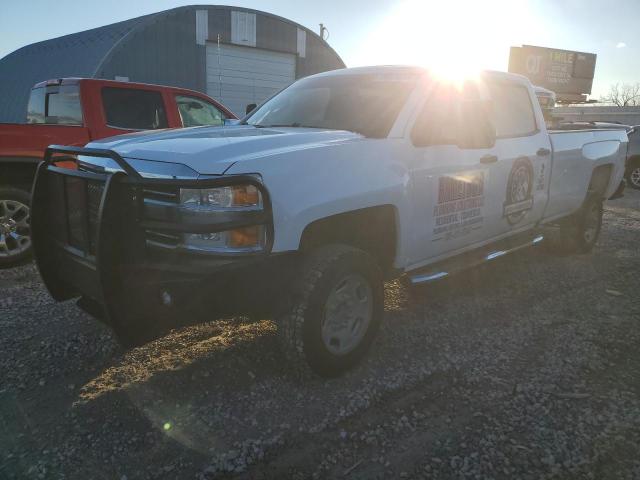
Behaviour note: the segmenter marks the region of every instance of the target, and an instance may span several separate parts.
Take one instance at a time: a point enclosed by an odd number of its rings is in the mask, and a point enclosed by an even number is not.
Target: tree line
[[[626,83],[622,84],[616,83],[610,86],[609,92],[605,95],[601,96],[599,102],[615,105],[619,107],[636,106],[640,106],[640,81],[632,84]]]

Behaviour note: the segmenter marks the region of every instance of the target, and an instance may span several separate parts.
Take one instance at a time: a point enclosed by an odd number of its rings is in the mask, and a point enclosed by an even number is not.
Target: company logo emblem
[[[509,175],[506,194],[506,199],[503,209],[503,214],[511,226],[519,223],[533,206],[533,167],[531,162],[528,158],[524,157],[516,160],[513,165]]]

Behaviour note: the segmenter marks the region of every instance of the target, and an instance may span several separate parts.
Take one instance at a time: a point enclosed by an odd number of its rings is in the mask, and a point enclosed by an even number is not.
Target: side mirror
[[[496,137],[496,133],[495,128],[489,117],[489,104],[485,101],[466,101],[462,103],[460,110],[460,122],[461,128],[458,143],[459,147],[465,149],[477,149],[490,148],[495,145]]]
[[[255,103],[251,103],[246,106],[245,112],[247,115],[253,111],[257,106],[257,104]]]

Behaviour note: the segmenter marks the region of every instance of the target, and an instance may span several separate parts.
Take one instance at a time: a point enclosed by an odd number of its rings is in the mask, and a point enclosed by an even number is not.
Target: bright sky
[[[319,1],[281,0],[260,1],[255,0],[221,0],[219,4],[236,5],[267,11],[288,18],[317,31],[320,21],[331,31],[329,41],[348,66],[384,64],[420,64],[438,68],[447,67],[456,69],[482,68],[507,70],[509,47],[527,44],[589,52],[598,54],[592,99],[604,93],[613,82],[640,82],[640,0],[615,0],[615,9],[611,1],[599,0],[329,0]],[[199,1],[166,0],[0,0],[0,58],[26,44],[116,22],[182,5],[195,4]]]

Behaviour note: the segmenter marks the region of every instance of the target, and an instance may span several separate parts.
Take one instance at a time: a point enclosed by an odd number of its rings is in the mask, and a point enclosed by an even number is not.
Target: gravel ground
[[[591,256],[554,256],[533,248],[410,295],[398,283],[388,284],[385,323],[366,363],[341,378],[297,383],[288,375],[275,341],[275,326],[268,320],[250,323],[237,319],[226,319],[177,331],[155,342],[126,353],[118,347],[109,330],[79,311],[72,303],[56,304],[49,298],[32,265],[0,272],[0,478],[93,478],[97,479],[176,478],[210,479],[234,477],[250,479],[309,478],[506,478],[640,479],[640,471],[640,219],[640,192],[627,191],[625,198],[607,204],[602,238]]]

